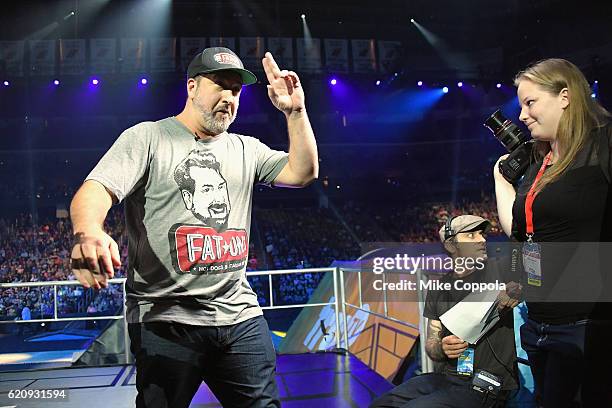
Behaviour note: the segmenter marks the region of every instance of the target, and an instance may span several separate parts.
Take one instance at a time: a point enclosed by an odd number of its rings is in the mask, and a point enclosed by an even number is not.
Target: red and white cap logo
[[[226,64],[240,67],[241,65],[240,60],[235,56],[229,53],[221,52],[223,53],[218,53],[214,54],[214,58],[216,62],[222,64]]]

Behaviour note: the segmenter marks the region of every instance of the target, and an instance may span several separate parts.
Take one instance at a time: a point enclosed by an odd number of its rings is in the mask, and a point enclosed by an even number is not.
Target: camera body
[[[484,121],[484,126],[488,128],[506,149],[510,153],[506,159],[499,162],[499,170],[503,177],[510,183],[515,184],[523,175],[528,167],[534,141],[528,139],[519,128],[511,121],[505,118],[500,109],[498,109],[488,118]]]

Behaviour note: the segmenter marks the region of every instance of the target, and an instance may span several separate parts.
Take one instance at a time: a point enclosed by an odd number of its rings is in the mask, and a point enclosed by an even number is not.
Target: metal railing
[[[63,286],[81,286],[80,282],[75,280],[65,281],[52,281],[34,282],[12,283],[0,283],[0,289],[16,288],[49,287],[53,287],[53,318],[43,319],[18,320],[0,321],[0,324],[11,324],[44,323],[51,322],[74,321],[112,320],[118,320],[123,319],[124,337],[125,363],[128,364],[131,362],[129,350],[129,339],[127,327],[125,300],[125,286],[126,278],[115,278],[107,280],[108,284],[122,284],[123,302],[122,315],[93,316],[79,317],[58,317],[58,287]]]
[[[384,314],[363,308],[361,270],[356,269],[332,267],[334,268],[320,268],[294,269],[267,271],[255,271],[246,273],[246,277],[268,276],[270,306],[261,306],[261,309],[266,310],[329,306],[334,307],[336,325],[335,336],[336,348],[348,351],[349,347],[347,314],[346,307],[348,306],[372,315],[386,319],[418,330],[418,326],[387,315],[388,311],[386,291],[386,286],[383,286],[383,292]],[[273,276],[296,274],[302,273],[332,273],[334,302],[305,303],[284,305],[275,305],[272,281]],[[71,321],[108,320],[118,320],[123,319],[124,333],[125,361],[127,365],[131,362],[129,350],[129,337],[127,328],[126,309],[125,305],[126,297],[126,278],[116,278],[106,281],[110,284],[122,284],[123,301],[122,314],[105,316],[67,317],[58,317],[58,287],[65,286],[82,286],[77,280],[67,281],[26,282],[22,283],[0,283],[0,289],[15,288],[53,287],[53,318],[42,319],[20,320],[0,321],[0,324],[16,324]],[[344,272],[358,273],[358,305],[350,304],[346,298]],[[340,334],[340,327],[342,323],[342,340]],[[340,318],[342,312],[342,322]]]
[[[394,317],[389,316],[389,312],[386,280],[386,271],[379,274],[382,281],[382,291],[383,313],[374,312],[363,307],[362,269],[358,268],[340,268],[339,273],[339,277],[341,288],[342,307],[344,318],[344,337],[346,340],[347,328],[347,316],[345,311],[346,305],[355,309],[396,323],[417,331],[419,333],[425,333],[425,320],[423,317],[424,297],[419,285],[417,285],[417,300],[420,319],[417,324],[410,323]],[[358,305],[351,304],[346,298],[345,291],[344,276],[345,272],[357,274],[357,297]],[[426,373],[433,371],[433,363],[425,351],[425,341],[419,341],[419,351],[421,355],[421,372]],[[417,282],[421,279],[420,274],[417,274]],[[345,342],[346,349],[348,352],[348,342]]]
[[[247,277],[252,276],[268,276],[268,280],[270,301],[270,306],[264,306],[260,308],[264,310],[283,309],[293,308],[314,307],[333,305],[335,311],[336,327],[339,328],[339,303],[337,279],[338,272],[338,268],[309,268],[305,269],[292,269],[286,270],[264,271],[248,272],[246,273]],[[332,272],[333,282],[334,302],[295,304],[274,306],[274,301],[272,279],[272,275],[282,275],[300,273],[329,273]],[[336,330],[335,336],[336,344],[336,348],[340,348],[340,343],[339,330]]]
[[[386,280],[384,271],[380,276],[383,282],[382,288],[383,306],[384,313],[373,312],[373,311],[363,308],[361,269],[345,268],[340,268],[339,272],[340,274],[341,294],[343,302],[343,306],[349,306],[358,310],[360,310],[373,315],[379,317],[404,325],[413,329],[419,329],[419,326],[390,316],[388,312],[388,302]],[[359,305],[352,304],[346,301],[344,290],[344,272],[356,273],[358,281],[358,299]]]

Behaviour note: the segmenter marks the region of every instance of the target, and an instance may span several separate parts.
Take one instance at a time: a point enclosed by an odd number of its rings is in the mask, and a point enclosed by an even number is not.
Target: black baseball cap
[[[244,68],[243,63],[233,51],[224,47],[211,47],[205,49],[196,55],[190,63],[187,70],[188,78],[193,78],[200,74],[211,73],[221,71],[233,71],[240,75],[244,86],[257,82],[256,76],[250,71]]]

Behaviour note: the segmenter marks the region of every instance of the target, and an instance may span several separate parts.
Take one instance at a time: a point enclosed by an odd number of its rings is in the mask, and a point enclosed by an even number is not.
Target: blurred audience
[[[348,261],[357,259],[361,253],[360,244],[366,242],[437,242],[437,230],[449,215],[468,213],[479,215],[492,221],[491,235],[501,235],[494,200],[491,196],[483,195],[480,200],[462,202],[454,207],[446,203],[432,203],[404,208],[382,208],[378,206],[357,205],[350,201],[338,208],[329,205],[321,208],[292,208],[258,209],[254,211],[255,227],[251,234],[247,271],[329,267],[335,261]],[[0,219],[0,282],[66,281],[75,279],[69,268],[69,250],[72,241],[70,221],[64,218],[35,224],[31,216],[23,215],[14,219]],[[122,296],[120,285],[112,285],[98,293],[75,286],[58,287],[58,315],[91,314],[97,315],[121,312]],[[53,317],[53,288],[0,288],[0,319],[19,319],[29,315],[33,319]],[[324,277],[324,273],[307,272],[298,274],[277,275],[272,278],[274,304],[294,304],[305,303]],[[116,277],[124,277],[127,263],[127,241],[124,230],[122,211],[114,208],[107,218],[106,230],[119,242],[123,267],[116,269]],[[270,304],[269,278],[265,276],[250,276],[249,280],[263,307]]]

